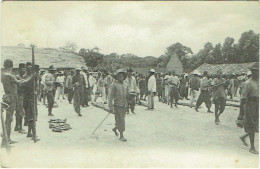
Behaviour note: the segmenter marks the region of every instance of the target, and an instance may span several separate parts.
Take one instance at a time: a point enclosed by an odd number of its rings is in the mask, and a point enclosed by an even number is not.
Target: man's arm
[[[111,89],[109,93],[108,102],[109,106],[109,110],[112,114],[113,110],[113,102],[115,95],[115,84],[113,83],[111,87]]]

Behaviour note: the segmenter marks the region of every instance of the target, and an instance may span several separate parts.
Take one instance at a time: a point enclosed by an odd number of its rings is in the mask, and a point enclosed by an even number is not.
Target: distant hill
[[[81,66],[80,67],[85,65],[84,59],[81,57],[76,53],[71,52],[59,49],[51,48],[37,48],[36,46],[35,51],[35,63],[40,65],[41,68],[47,68],[51,65],[54,65],[54,67],[59,68],[73,68],[77,66]],[[18,67],[19,63],[22,63],[31,62],[32,55],[32,51],[30,47],[16,46],[2,46],[1,49],[1,60],[4,61],[5,59],[9,59],[13,60],[14,64],[14,67]]]

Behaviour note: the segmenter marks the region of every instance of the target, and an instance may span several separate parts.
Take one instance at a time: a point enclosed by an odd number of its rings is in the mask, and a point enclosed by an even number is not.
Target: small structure
[[[175,55],[172,55],[166,67],[166,71],[168,72],[173,71],[175,71],[176,74],[181,75],[183,72],[183,65],[176,53],[173,54]]]

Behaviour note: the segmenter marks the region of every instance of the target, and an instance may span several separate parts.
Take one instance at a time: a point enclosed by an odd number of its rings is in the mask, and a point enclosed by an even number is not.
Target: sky
[[[36,2],[30,1],[4,1],[1,6],[1,45],[6,46],[23,43],[27,46],[33,43],[39,47],[44,47],[57,48],[63,46],[69,41],[74,42],[78,45],[78,49],[83,48],[91,49],[97,47],[101,49],[100,52],[104,54],[109,54],[114,52],[119,54],[132,53],[140,57],[151,56],[158,57],[164,53],[167,47],[177,42],[191,48],[195,54],[203,47],[206,42],[219,43],[223,43],[226,37],[233,37],[236,43],[244,31],[252,30],[259,34],[260,24],[260,7],[258,2],[211,2],[190,1],[186,2],[174,1],[157,2],[153,1],[134,1],[130,2],[125,1],[121,2],[104,1],[100,2],[82,1],[73,2],[63,1],[40,1]]]

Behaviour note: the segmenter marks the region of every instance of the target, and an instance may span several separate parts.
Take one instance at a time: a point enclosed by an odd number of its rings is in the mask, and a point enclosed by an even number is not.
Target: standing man
[[[97,99],[100,95],[100,93],[103,100],[104,104],[108,103],[106,101],[105,83],[105,75],[103,72],[98,80],[97,85],[97,91],[95,95],[94,101],[96,102]]]
[[[167,73],[164,78],[165,92],[165,96],[166,104],[170,105],[169,104],[170,99],[169,94],[169,89],[170,91],[169,86],[168,80],[170,76],[168,74],[170,73]]]
[[[171,75],[168,80],[169,86],[170,103],[170,105],[172,109],[173,100],[175,100],[174,104],[175,106],[176,107],[177,107],[177,103],[179,98],[178,87],[180,82],[179,81],[178,75],[177,77],[174,70],[173,72],[172,70]]]
[[[67,95],[69,103],[70,104],[72,104],[73,93],[73,89],[72,78],[74,75],[74,71],[72,70],[68,76],[66,80],[65,86],[67,90],[68,96]]]
[[[58,100],[61,94],[64,100],[65,99],[64,94],[64,90],[65,78],[62,72],[59,72],[58,76],[56,80],[58,84],[57,90],[58,94]]]
[[[87,106],[89,106],[88,101],[89,103],[92,99],[92,96],[93,88],[96,82],[96,79],[90,74],[89,70],[87,70],[86,75],[86,92]]]
[[[152,69],[149,71],[150,77],[148,81],[148,110],[154,110],[154,97],[156,93],[156,80],[154,74],[155,74],[155,70],[153,69]]]
[[[112,129],[117,137],[118,135],[117,130],[119,131],[120,135],[119,141],[127,141],[127,139],[125,139],[123,133],[125,130],[125,118],[126,110],[128,105],[127,100],[128,89],[127,88],[123,83],[124,79],[126,78],[126,74],[124,70],[123,69],[119,69],[117,72],[115,79],[116,77],[116,79],[112,85],[111,88],[109,95],[109,110],[110,112],[115,114],[115,128]]]
[[[221,70],[218,70],[217,73],[217,78],[214,78],[212,82],[213,96],[213,102],[215,105],[215,124],[218,125],[219,125],[220,121],[219,119],[220,115],[224,112],[226,103],[226,95],[225,91],[228,86],[227,80],[226,82],[222,77],[223,74]]]
[[[16,101],[17,89],[17,85],[23,85],[31,81],[35,77],[32,75],[26,80],[17,80],[13,74],[11,73],[13,68],[13,61],[9,59],[6,59],[4,62],[4,69],[2,72],[1,79],[3,86],[5,94],[5,98],[7,99],[9,103],[9,107],[6,111],[6,118],[5,122],[8,142],[10,144],[18,143],[12,140],[11,139],[11,122],[12,124],[14,110],[16,109]],[[2,142],[2,144],[3,146],[7,144],[6,142]]]
[[[26,134],[25,130],[22,129],[22,123],[23,119],[25,116],[24,107],[23,109],[24,92],[24,88],[22,86],[18,85],[17,87],[17,91],[16,106],[16,123],[14,131],[18,131],[19,133]],[[16,79],[18,80],[22,80],[25,73],[25,65],[24,63],[20,63],[19,66],[19,72],[17,76],[16,74]]]
[[[108,96],[109,98],[110,89],[112,85],[113,81],[113,76],[112,78],[111,73],[108,73],[108,74],[105,79],[106,94],[108,100],[109,99]]]
[[[200,80],[198,76],[199,73],[196,69],[193,73],[193,77],[191,78],[189,82],[190,86],[190,98],[191,96],[190,103],[190,107],[192,108],[194,101],[195,103],[198,95],[200,83]]]
[[[144,96],[146,91],[145,92],[146,88],[145,86],[146,84],[145,79],[143,74],[141,74],[140,76],[140,80],[139,78],[138,83],[140,91],[140,100],[144,100]]]
[[[55,91],[54,87],[55,79],[54,75],[56,70],[53,66],[52,64],[50,67],[49,65],[49,72],[46,74],[45,79],[45,86],[44,90],[47,98],[48,106],[48,114],[49,116],[53,116],[52,111],[54,103],[54,95]]]
[[[210,85],[208,78],[208,74],[207,71],[204,71],[203,74],[204,77],[201,79],[200,86],[200,94],[196,103],[196,107],[195,108],[196,112],[199,112],[198,109],[200,105],[204,102],[205,102],[205,104],[208,109],[207,113],[214,113],[210,110],[211,106],[211,97],[209,89]]]
[[[34,85],[37,85],[37,83],[33,84],[35,83],[32,81],[30,81],[30,82],[24,85],[24,102],[23,107],[24,105],[26,123],[28,126],[28,130],[27,137],[32,137],[33,141],[34,140],[40,141],[39,140],[36,135],[36,127],[34,123],[34,120],[37,121],[37,113],[38,115],[37,108],[37,96],[35,92],[34,94]],[[25,79],[31,76],[32,74],[33,69],[36,69],[32,67],[32,63],[31,62],[27,62],[26,65],[26,73],[24,76]],[[37,79],[36,80],[37,82]],[[35,111],[37,112],[34,112]]]
[[[256,62],[251,65],[251,67],[252,77],[248,80],[245,83],[242,93],[241,101],[241,105],[245,105],[244,108],[245,108],[244,115],[244,127],[245,131],[247,134],[241,137],[241,139],[244,143],[245,145],[245,139],[249,134],[250,144],[251,146],[249,152],[253,153],[254,154],[258,154],[258,150],[257,152],[254,145],[255,133],[259,131],[259,64],[260,63]],[[243,117],[240,118],[243,119]]]
[[[83,74],[80,73],[81,69],[80,68],[76,68],[75,70],[76,72],[72,79],[72,83],[74,87],[74,89],[73,104],[76,114],[77,112],[78,116],[82,116],[80,109],[80,104],[81,106],[82,101],[81,101],[83,97],[82,97],[84,93],[82,93],[83,87],[85,87],[85,80]]]
[[[137,87],[136,80],[134,76],[132,76],[133,71],[130,67],[127,71],[127,77],[124,81],[124,83],[128,88],[128,93],[129,91],[128,96],[129,96],[128,99],[128,105],[127,114],[129,114],[129,108],[130,108],[132,113],[135,114],[134,110],[135,108],[135,98],[137,91]]]

